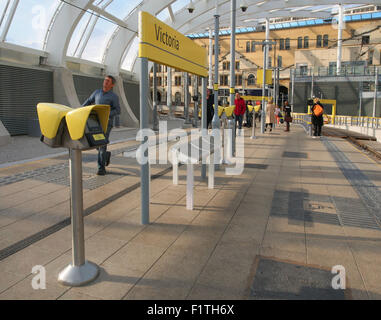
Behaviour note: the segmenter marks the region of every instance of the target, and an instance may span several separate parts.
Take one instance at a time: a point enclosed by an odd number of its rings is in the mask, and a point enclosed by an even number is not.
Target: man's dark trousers
[[[105,170],[107,155],[107,145],[98,148],[98,170]],[[105,134],[106,139],[109,139],[110,134],[112,127],[113,129],[112,125],[109,124],[107,130],[107,131]]]

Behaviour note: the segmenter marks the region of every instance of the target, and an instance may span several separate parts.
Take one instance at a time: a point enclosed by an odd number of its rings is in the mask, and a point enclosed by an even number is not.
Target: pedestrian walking
[[[109,75],[104,78],[102,89],[95,90],[91,95],[81,106],[98,105],[107,105],[111,106],[107,130],[105,134],[106,139],[108,139],[110,135],[111,130],[113,126],[115,116],[119,115],[120,111],[119,98],[112,90],[114,86],[116,81],[114,77]],[[106,171],[105,167],[110,163],[111,152],[107,152],[107,145],[97,148],[98,152],[98,168],[97,175],[105,175]]]
[[[286,127],[285,132],[289,132],[290,130],[290,123],[292,122],[291,111],[291,106],[290,106],[288,101],[286,100],[284,103],[283,109],[284,115],[284,120],[286,123]]]
[[[266,118],[265,133],[266,131],[268,126],[270,126],[270,132],[272,132],[273,125],[275,122],[276,121],[275,116],[275,106],[273,103],[273,99],[271,96],[268,101],[268,103],[266,107]]]
[[[324,108],[322,104],[321,105],[320,100],[317,96],[313,99],[314,103],[311,109],[312,114],[311,119],[314,129],[314,137],[316,137],[321,136],[321,132],[324,120],[323,119]]]
[[[214,102],[214,94],[212,94],[212,90],[208,88],[207,93],[207,126],[206,128],[208,129],[211,122],[213,118],[214,114],[214,106],[213,108]]]
[[[236,122],[238,121],[239,127],[239,129],[242,129],[243,115],[245,114],[246,110],[246,105],[244,100],[240,95],[239,93],[236,93],[235,106],[234,112],[235,116]]]

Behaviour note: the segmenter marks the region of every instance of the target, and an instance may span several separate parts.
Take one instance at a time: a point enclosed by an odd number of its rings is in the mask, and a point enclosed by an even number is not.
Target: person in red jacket
[[[235,110],[234,110],[236,122],[237,120],[239,124],[239,129],[242,129],[243,116],[246,111],[246,105],[244,99],[242,98],[241,97],[239,93],[236,93],[236,98],[234,103],[235,105]]]

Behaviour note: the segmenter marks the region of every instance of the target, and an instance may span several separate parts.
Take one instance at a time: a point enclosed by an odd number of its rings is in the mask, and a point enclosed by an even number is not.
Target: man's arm
[[[87,106],[96,104],[95,103],[95,99],[96,91],[94,91],[90,96],[82,105],[83,106]]]

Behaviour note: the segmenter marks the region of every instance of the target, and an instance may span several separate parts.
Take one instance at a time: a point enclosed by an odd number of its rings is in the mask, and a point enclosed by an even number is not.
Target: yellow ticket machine
[[[105,135],[107,129],[110,110],[110,106],[106,105],[95,105],[84,107],[74,109],[63,105],[52,103],[39,103],[37,106],[37,112],[42,135],[40,141],[53,148],[63,147],[69,149],[70,161],[71,213],[72,239],[72,263],[67,266],[59,275],[58,280],[61,284],[69,286],[81,286],[91,281],[97,277],[99,273],[99,269],[97,265],[89,261],[85,260],[83,206],[82,165],[82,151],[98,148],[109,143]]]

